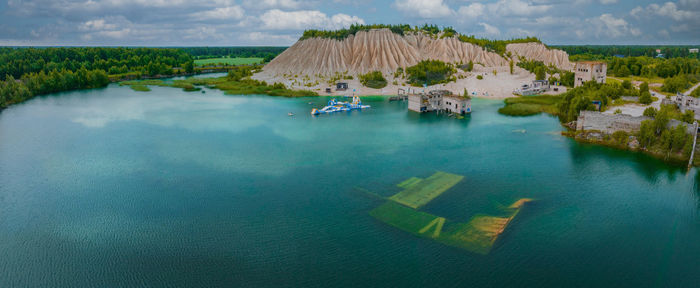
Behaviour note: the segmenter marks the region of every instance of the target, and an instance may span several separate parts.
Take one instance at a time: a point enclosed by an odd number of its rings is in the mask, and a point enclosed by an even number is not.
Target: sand
[[[461,95],[466,88],[472,96],[501,99],[515,96],[511,93],[523,84],[528,84],[535,79],[533,74],[516,66],[512,75],[508,72],[510,58],[486,50],[479,46],[463,42],[453,37],[440,38],[420,33],[408,33],[404,36],[393,33],[386,28],[367,31],[362,31],[343,40],[312,38],[299,41],[279,55],[264,67],[262,72],[256,74],[251,78],[272,83],[279,82],[292,89],[304,89],[316,91],[321,95],[396,95],[399,89],[415,91],[424,91],[423,87],[410,87],[404,84],[405,79],[394,79],[393,74],[398,68],[406,68],[414,65],[423,60],[435,59],[454,64],[474,62],[474,70],[470,72],[459,71],[457,75],[459,79],[452,83],[430,86],[424,90],[445,89]],[[521,59],[539,60],[566,70],[572,69],[566,52],[549,48],[539,43],[509,44],[506,48],[515,64]],[[357,75],[380,70],[388,81],[389,85],[381,89],[374,89],[362,86]],[[334,82],[347,82],[350,88],[347,92],[335,92]],[[340,74],[353,76],[354,80],[331,80]],[[333,88],[330,94],[325,92],[325,88]],[[483,80],[476,79],[477,75],[483,75]]]
[[[263,72],[255,74],[252,78],[270,83],[280,82],[292,89],[304,89],[316,91],[320,95],[338,96],[355,94],[360,96],[377,95],[396,95],[399,88],[405,91],[418,92],[439,89],[445,89],[461,95],[465,88],[472,97],[501,99],[518,96],[513,95],[513,91],[522,85],[531,83],[535,79],[535,75],[519,67],[514,67],[514,74],[510,74],[508,66],[486,67],[479,65],[474,65],[474,70],[470,72],[460,72],[456,75],[464,75],[465,79],[458,79],[454,82],[429,86],[425,89],[421,87],[414,87],[407,85],[393,85],[392,82],[404,84],[405,79],[395,79],[390,75],[385,75],[388,85],[381,89],[374,89],[362,86],[358,79],[348,80],[339,80],[339,82],[347,82],[349,87],[348,91],[336,91],[334,86],[326,82],[328,78],[310,77],[305,81],[301,77],[293,78]],[[332,88],[332,93],[326,93],[325,88]],[[477,75],[482,75],[482,80],[477,79]],[[565,88],[556,93],[566,92]],[[494,76],[493,70],[498,71]]]

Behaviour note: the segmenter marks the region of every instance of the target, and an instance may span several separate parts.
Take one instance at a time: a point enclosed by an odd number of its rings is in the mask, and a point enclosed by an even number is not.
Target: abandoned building
[[[433,90],[428,93],[410,94],[408,96],[408,108],[409,110],[421,113],[435,111],[453,113],[463,115],[461,114],[471,113],[471,99],[467,96],[454,95],[452,92],[445,90]]]
[[[339,82],[337,83],[336,84],[336,91],[346,91],[348,88],[348,83],[343,82]]]
[[[551,87],[549,82],[546,80],[536,80],[529,84],[524,84],[519,88],[513,91],[514,94],[524,96],[535,95],[543,93],[549,91]]]
[[[684,113],[689,110],[694,111],[695,119],[700,121],[700,99],[680,93],[676,93],[678,94],[674,96],[671,96],[670,99],[664,99],[661,104],[673,104],[677,106],[683,114]]]
[[[574,87],[578,87],[583,85],[583,83],[590,81],[595,81],[598,83],[605,83],[607,74],[607,65],[605,62],[595,61],[584,61],[575,63],[575,83]]]

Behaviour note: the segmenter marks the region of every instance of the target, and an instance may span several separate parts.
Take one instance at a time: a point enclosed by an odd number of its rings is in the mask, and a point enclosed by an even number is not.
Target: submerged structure
[[[328,102],[328,105],[320,109],[315,109],[317,108],[312,109],[311,114],[314,115],[324,114],[345,111],[357,110],[366,109],[372,107],[369,105],[362,105],[362,103],[359,96],[353,96],[352,102],[339,102],[333,99]]]
[[[433,90],[428,93],[410,94],[408,96],[408,110],[422,113],[434,111],[440,111],[463,115],[471,112],[471,99],[467,96],[454,95],[453,93],[447,90]]]
[[[501,208],[502,212],[498,215],[475,215],[467,222],[455,222],[448,219],[424,212],[418,210],[463,180],[464,176],[443,172],[437,172],[429,177],[424,179],[412,177],[396,185],[404,190],[387,198],[385,203],[369,212],[371,216],[386,224],[420,237],[432,239],[444,244],[481,254],[488,254],[498,238],[519,212],[523,205],[532,200],[526,198],[520,199],[507,207]]]

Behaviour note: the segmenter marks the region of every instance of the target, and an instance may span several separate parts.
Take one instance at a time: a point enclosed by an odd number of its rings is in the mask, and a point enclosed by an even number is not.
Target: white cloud
[[[512,15],[517,16],[529,16],[535,14],[540,14],[549,11],[552,7],[552,5],[543,5],[535,4],[529,1],[515,0],[501,0],[497,2],[489,5],[488,4],[489,12],[499,15],[504,16],[508,16]]]
[[[444,17],[452,15],[453,11],[441,0],[396,0],[394,3],[394,7],[402,11],[407,14],[412,15],[416,15],[423,18],[437,18]]]
[[[253,9],[298,9],[301,5],[300,1],[290,0],[246,0],[242,3],[245,7]]]
[[[594,30],[593,32],[597,38],[618,38],[628,36],[637,36],[641,35],[641,31],[637,28],[631,28],[627,21],[620,18],[616,18],[610,14],[607,13],[595,18],[590,18],[586,20],[587,24],[591,26]]]
[[[630,11],[630,15],[631,15],[638,19],[644,16],[651,17],[659,16],[663,17],[667,17],[672,19],[676,21],[695,20],[700,20],[700,16],[698,16],[699,11],[693,11],[683,10],[679,9],[677,5],[673,2],[667,2],[662,5],[656,4],[652,4],[648,5],[645,9],[639,6],[636,7]],[[686,1],[685,6],[694,7],[692,1]],[[698,0],[694,2],[700,2],[700,0]]]
[[[213,19],[220,20],[238,20],[243,18],[245,11],[240,6],[236,5],[235,6],[223,7],[201,12],[198,12],[190,14],[193,18],[203,20]]]
[[[679,10],[674,2],[667,2],[662,6],[655,4],[651,4],[648,9],[652,10],[656,15],[662,16],[669,17],[677,21],[683,21],[681,20],[691,19],[695,17],[700,17],[696,13],[689,11]]]
[[[484,27],[484,33],[490,35],[498,35],[500,34],[500,30],[496,27],[488,24],[482,22],[478,24]]]
[[[600,3],[604,5],[615,4],[619,1],[617,0],[600,0]]]
[[[485,5],[482,4],[477,2],[478,3],[473,3],[467,6],[463,6],[459,8],[458,13],[465,16],[472,18],[476,18],[482,15],[484,15],[485,9]]]
[[[300,30],[312,28],[321,29],[341,29],[355,23],[364,24],[364,20],[356,16],[351,16],[344,14],[336,14],[329,18],[325,13],[314,10],[310,10],[292,11],[288,12],[277,9],[273,9],[266,12],[260,16],[264,29],[277,30]]]
[[[554,6],[551,5],[534,3],[530,1],[516,0],[500,0],[496,2],[487,4],[483,4],[476,2],[467,6],[463,6],[458,9],[458,14],[473,18],[489,14],[492,17],[515,16],[529,16],[546,13]]]

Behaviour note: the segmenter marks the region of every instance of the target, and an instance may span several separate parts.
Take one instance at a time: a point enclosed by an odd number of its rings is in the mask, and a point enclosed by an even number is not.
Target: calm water
[[[291,99],[261,96],[230,96],[211,89],[205,94],[155,87],[148,93],[133,92],[129,88],[112,85],[105,89],[71,92],[39,98],[0,112],[0,287],[124,287],[128,286],[259,287],[488,287],[509,286],[566,287],[695,287],[700,280],[700,177],[697,170],[686,172],[641,155],[576,143],[559,135],[559,121],[546,115],[515,119],[496,114],[502,101],[474,100],[474,114],[464,121],[406,112],[406,103],[371,102],[372,110],[312,117],[310,101],[321,107],[326,98]],[[399,192],[395,184],[411,176],[426,177],[437,171],[465,175],[465,180],[423,208],[427,212],[464,222],[476,213],[489,213],[522,197],[537,199],[520,213],[488,255],[480,255],[415,237],[380,223],[366,213],[381,204],[356,188],[366,189],[386,196]]]

